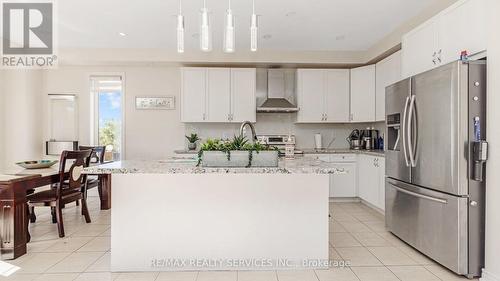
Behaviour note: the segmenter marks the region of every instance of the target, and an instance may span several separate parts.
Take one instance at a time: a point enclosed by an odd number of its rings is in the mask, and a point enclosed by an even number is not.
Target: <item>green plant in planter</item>
[[[188,146],[189,150],[195,150],[196,148],[196,141],[197,143],[200,139],[196,133],[192,133],[188,136],[185,136],[189,143]]]
[[[200,140],[200,139],[196,133],[192,133],[188,136],[185,136],[187,140],[191,143],[195,143]]]
[[[228,141],[222,141],[218,139],[207,139],[201,146],[201,148],[198,153],[198,162],[197,167],[201,164],[204,151],[220,151],[225,153],[229,162],[231,158],[231,151],[248,151],[249,161],[247,167],[250,167],[252,163],[253,152],[259,153],[261,151],[270,151],[279,150],[275,147],[272,147],[268,145],[257,142],[252,144],[248,142],[247,138],[243,136],[234,136],[232,140]]]

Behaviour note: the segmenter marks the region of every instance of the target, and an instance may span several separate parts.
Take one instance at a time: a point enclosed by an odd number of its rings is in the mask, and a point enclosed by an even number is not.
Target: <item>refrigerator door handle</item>
[[[406,130],[407,132],[409,156],[411,167],[416,167],[415,157],[414,144],[412,140],[412,126],[414,114],[416,96],[412,94],[410,102],[408,121]]]
[[[446,204],[449,202],[445,199],[444,199],[427,195],[426,195],[411,191],[399,186],[398,183],[391,181],[390,184],[397,190],[403,193],[416,197],[444,204]]]
[[[405,134],[407,111],[409,103],[410,97],[407,97],[405,103],[405,105],[403,115],[402,129],[401,130],[403,149],[405,162],[407,167],[409,167],[410,164],[408,158],[406,143],[406,138]]]

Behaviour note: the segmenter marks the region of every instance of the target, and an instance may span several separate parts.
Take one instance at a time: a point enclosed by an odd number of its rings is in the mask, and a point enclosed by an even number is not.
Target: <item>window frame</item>
[[[90,143],[94,146],[100,144],[98,139],[99,135],[98,131],[99,127],[99,116],[97,116],[99,103],[98,102],[98,92],[95,88],[92,81],[96,78],[117,77],[121,77],[121,112],[122,110],[121,119],[121,134],[120,138],[121,142],[120,160],[126,160],[126,139],[125,135],[126,123],[126,81],[124,72],[94,72],[88,74],[88,78],[90,98]]]

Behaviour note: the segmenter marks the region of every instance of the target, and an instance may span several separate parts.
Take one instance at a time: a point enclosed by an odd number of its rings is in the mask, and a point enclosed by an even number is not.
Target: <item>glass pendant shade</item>
[[[258,18],[256,14],[254,14],[256,13],[252,14],[250,31],[251,37],[251,44],[250,48],[252,52],[256,52],[258,48]]]
[[[212,49],[212,40],[210,16],[208,9],[204,6],[200,14],[200,47],[201,51],[206,52],[210,52]]]
[[[177,17],[177,52],[180,53],[184,53],[184,32],[185,34],[184,25],[184,18],[180,13]]]
[[[227,11],[225,23],[224,42],[224,46],[223,51],[227,53],[230,53],[235,52],[235,26],[234,17],[231,10],[230,7]]]

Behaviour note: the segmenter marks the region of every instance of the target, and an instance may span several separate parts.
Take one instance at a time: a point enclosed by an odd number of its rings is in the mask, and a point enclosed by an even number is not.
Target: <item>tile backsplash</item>
[[[367,123],[326,124],[302,124],[294,123],[295,119],[295,114],[285,113],[258,113],[255,127],[257,135],[270,134],[292,134],[296,136],[297,148],[314,148],[315,144],[314,139],[314,135],[318,133],[322,134],[322,142],[324,147],[335,148],[348,148],[349,146],[346,139],[353,129],[364,129],[373,127],[383,133],[385,122]],[[210,138],[230,138],[239,133],[240,124],[199,123],[193,124],[186,124],[186,134],[193,132],[197,132],[202,139]]]

